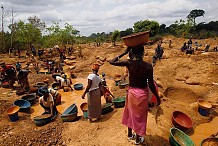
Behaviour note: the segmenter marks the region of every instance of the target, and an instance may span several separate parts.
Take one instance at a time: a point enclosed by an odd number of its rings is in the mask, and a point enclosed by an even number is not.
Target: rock
[[[191,85],[199,85],[200,83],[199,78],[192,77],[194,78],[188,78],[185,82],[186,84]]]

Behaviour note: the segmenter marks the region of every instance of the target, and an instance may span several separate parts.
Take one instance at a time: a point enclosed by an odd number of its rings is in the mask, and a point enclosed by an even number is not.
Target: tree
[[[176,19],[175,23],[170,25],[169,27],[170,33],[178,37],[182,37],[186,36],[189,32],[191,28],[190,24],[188,23],[190,22],[185,23],[185,21],[181,19],[178,21]]]
[[[196,10],[192,10],[187,17],[189,19],[193,21],[194,25],[195,28],[196,22],[195,20],[197,17],[204,16],[205,12],[204,10],[198,9],[200,10],[194,9]]]
[[[166,32],[166,24],[161,24],[159,29],[159,33],[163,33]]]
[[[46,26],[45,23],[46,22],[41,21],[40,18],[39,18],[36,16],[31,16],[33,17],[29,17],[28,20],[30,24],[31,24],[36,28],[40,29],[42,32],[44,30]]]
[[[120,37],[122,37],[133,34],[133,28],[128,28],[124,31],[120,31]]]
[[[153,36],[157,34],[159,30],[159,23],[155,21],[145,20],[143,21],[139,21],[135,23],[134,24],[133,29],[134,27],[134,32],[136,32],[149,31],[150,29],[151,36]]]
[[[66,23],[64,28],[62,29],[60,28],[59,23],[55,22],[53,22],[52,26],[46,28],[46,30],[49,34],[46,36],[44,36],[44,42],[45,46],[50,47],[48,46],[53,46],[57,44],[60,44],[65,45],[66,43],[73,44],[75,42],[74,38],[79,32],[78,30],[74,29],[72,25],[70,25],[67,23]]]
[[[114,31],[111,36],[111,40],[114,46],[117,45],[115,43],[120,34],[119,30],[114,30]]]
[[[18,21],[20,22],[17,22],[12,25],[12,24],[8,26],[10,30],[11,29],[13,28],[14,36],[14,41],[20,44],[21,46],[19,47],[23,47],[27,44],[33,44],[31,43],[41,44],[41,40],[42,36],[40,29],[35,27],[30,23],[25,23],[22,21]]]

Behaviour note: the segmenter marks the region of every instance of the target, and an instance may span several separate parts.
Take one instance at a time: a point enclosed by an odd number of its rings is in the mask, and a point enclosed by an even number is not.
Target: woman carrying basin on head
[[[95,118],[98,120],[101,116],[102,111],[101,102],[101,95],[99,85],[101,82],[102,81],[98,74],[99,66],[99,64],[94,64],[93,63],[92,68],[93,73],[89,74],[87,78],[88,78],[88,84],[82,96],[83,100],[85,98],[85,94],[87,93],[88,107],[88,117],[91,123],[94,117]]]
[[[125,52],[112,59],[109,63],[116,66],[126,66],[129,72],[129,86],[128,93],[124,110],[122,121],[122,123],[128,127],[128,140],[135,139],[135,144],[140,144],[144,142],[144,139],[145,138],[141,137],[146,135],[147,116],[148,108],[148,92],[147,81],[148,79],[148,84],[150,89],[155,96],[157,97],[158,105],[160,104],[160,99],[157,92],[156,91],[153,79],[153,68],[151,64],[147,62],[143,61],[144,51],[144,47],[143,46],[139,46],[135,47],[128,47]],[[131,59],[123,60],[118,59],[129,53],[131,57]],[[136,135],[132,133],[132,130],[134,130],[136,134]]]

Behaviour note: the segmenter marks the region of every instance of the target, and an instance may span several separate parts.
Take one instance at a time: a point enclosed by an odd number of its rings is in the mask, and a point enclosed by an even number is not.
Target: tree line
[[[151,20],[144,20],[138,21],[134,23],[133,28],[128,28],[124,30],[114,30],[113,32],[105,33],[106,32],[92,33],[89,37],[84,36],[80,36],[80,31],[75,29],[72,25],[66,23],[62,29],[58,22],[54,22],[50,27],[46,27],[46,23],[36,16],[32,16],[28,18],[28,22],[20,21],[9,25],[8,27],[12,32],[4,32],[4,41],[1,34],[0,40],[5,42],[5,46],[6,50],[12,47],[14,48],[27,49],[30,44],[34,44],[36,48],[52,47],[57,44],[63,46],[66,44],[77,44],[90,43],[95,42],[98,46],[105,42],[110,42],[115,46],[115,42],[121,40],[122,37],[135,33],[149,30],[150,32],[151,40],[157,37],[171,34],[177,37],[193,38],[197,38],[201,39],[218,36],[218,21],[212,21],[208,23],[202,22],[196,25],[196,18],[199,17],[204,16],[205,14],[204,10],[199,10],[195,9],[190,12],[187,16],[187,20],[177,20],[172,24],[167,27],[165,23],[160,25],[158,22]],[[6,51],[0,47],[1,52]]]

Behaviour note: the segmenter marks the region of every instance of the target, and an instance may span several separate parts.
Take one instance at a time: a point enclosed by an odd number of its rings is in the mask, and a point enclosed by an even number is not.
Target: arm
[[[86,98],[85,97],[85,95],[89,90],[91,86],[92,82],[92,80],[88,79],[88,84],[82,96],[82,99]]]
[[[72,92],[73,90],[73,89],[70,84],[70,79],[67,79],[68,88],[69,86],[71,89]]]
[[[52,101],[50,105],[51,116],[52,115],[54,115],[53,106],[54,108],[54,101]]]
[[[128,60],[119,61],[119,58],[123,57],[124,55],[128,54],[128,52],[132,49],[129,47],[128,46],[124,53],[121,54],[109,61],[109,62],[111,65],[120,66],[127,66],[128,64]]]
[[[150,68],[150,69],[148,77],[148,81],[149,87],[153,94],[156,96],[157,100],[157,105],[160,105],[161,101],[160,102],[160,98],[157,92],[154,84],[153,75],[153,69],[151,65]]]

